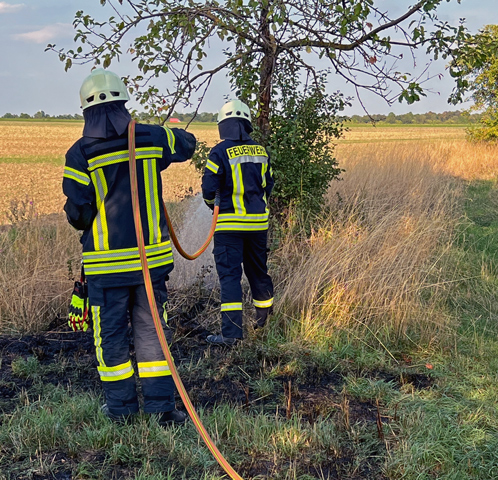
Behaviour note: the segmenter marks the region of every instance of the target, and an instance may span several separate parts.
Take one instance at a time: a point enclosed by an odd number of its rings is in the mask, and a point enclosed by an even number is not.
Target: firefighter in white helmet
[[[203,176],[202,187],[204,201],[209,207],[213,208],[217,190],[220,194],[220,210],[214,237],[214,255],[221,286],[221,313],[222,323],[221,334],[207,336],[207,342],[217,345],[233,345],[243,337],[242,320],[242,291],[241,287],[242,265],[249,281],[255,309],[254,327],[263,327],[272,310],[273,300],[273,283],[267,271],[268,200],[273,187],[273,178],[269,155],[264,147],[253,140],[249,134],[253,131],[250,111],[247,105],[239,100],[230,100],[220,110],[218,116],[218,125],[220,137],[223,141],[215,146],[210,153]]]
[[[64,209],[71,225],[83,232],[82,238],[84,271],[88,282],[88,290],[99,375],[102,381],[106,402],[102,409],[112,420],[123,421],[139,411],[134,368],[129,355],[128,317],[131,323],[139,377],[144,399],[143,408],[146,413],[157,414],[160,425],[185,423],[186,414],[175,409],[174,396],[174,385],[169,367],[160,347],[147,300],[135,232],[130,188],[127,128],[131,117],[124,104],[129,98],[125,83],[115,74],[100,68],[93,71],[83,82],[80,93],[85,123],[82,137],[67,151],[62,190],[67,197]],[[180,129],[170,129],[163,126],[136,124],[136,152],[140,202],[146,252],[155,294],[165,330],[167,330],[167,292],[165,282],[174,265],[167,226],[162,206],[162,182],[160,172],[174,162],[182,162],[192,157],[196,143],[194,135]]]

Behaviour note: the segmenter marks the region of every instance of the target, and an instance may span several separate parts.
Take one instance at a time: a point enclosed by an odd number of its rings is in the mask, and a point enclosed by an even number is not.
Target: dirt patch
[[[19,337],[0,336],[0,357],[1,361],[0,376],[0,410],[7,413],[13,410],[19,403],[19,395],[23,392],[28,392],[35,382],[42,376],[44,384],[66,386],[70,385],[74,391],[83,391],[94,390],[100,387],[98,375],[95,368],[93,340],[90,334],[56,331],[43,334]]]

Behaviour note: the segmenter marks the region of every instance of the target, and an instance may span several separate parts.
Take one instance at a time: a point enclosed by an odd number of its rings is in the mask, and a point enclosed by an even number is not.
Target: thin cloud
[[[74,32],[71,24],[59,23],[54,24],[46,26],[39,30],[14,35],[14,38],[20,40],[37,43],[46,43],[56,38],[71,36]]]
[[[23,8],[26,5],[22,4],[9,4],[5,2],[1,1],[0,2],[0,14],[3,13],[7,13],[16,11]]]

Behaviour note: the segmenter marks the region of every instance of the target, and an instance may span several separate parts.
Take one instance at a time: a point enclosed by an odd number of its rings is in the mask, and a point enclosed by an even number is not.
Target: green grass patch
[[[392,433],[397,445],[391,455],[387,470],[390,478],[423,479],[494,479],[498,477],[498,385],[497,381],[498,361],[498,283],[497,279],[498,227],[498,190],[495,182],[478,182],[468,183],[464,205],[464,217],[459,227],[454,245],[449,253],[448,272],[451,276],[451,288],[448,309],[457,318],[459,325],[454,344],[423,359],[434,366],[435,383],[431,389],[414,392],[406,391],[405,395],[394,396],[389,403],[389,409],[398,419],[392,427]]]

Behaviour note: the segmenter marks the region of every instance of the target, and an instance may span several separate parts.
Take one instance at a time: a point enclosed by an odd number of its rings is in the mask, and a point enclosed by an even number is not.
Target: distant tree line
[[[177,119],[181,122],[187,123],[193,121],[197,122],[212,123],[217,121],[217,113],[213,113],[205,112],[195,114],[195,112],[189,113],[179,113],[175,111],[169,118],[165,115],[159,117],[152,114],[148,112],[133,112],[134,117],[141,121],[152,123],[156,123],[159,121],[164,122],[168,122],[169,119]]]
[[[195,117],[196,122],[217,122],[217,113],[212,113],[204,112],[202,113],[198,113]],[[183,122],[187,122],[191,121],[194,117],[195,113],[180,113],[174,112],[171,118],[177,118]]]
[[[47,114],[42,110],[40,110],[32,116],[26,113],[16,114],[9,113],[5,113],[1,118],[8,119],[17,119],[15,118],[24,119],[62,119],[79,120],[83,120],[83,116],[79,114],[70,115],[70,114],[51,116]]]
[[[33,115],[30,115],[26,113],[16,114],[10,113],[6,113],[0,118],[9,119],[60,119],[83,120],[83,116],[79,114],[70,115],[72,114],[56,115],[52,116],[46,113],[42,109]],[[182,113],[174,112],[171,118],[175,118],[183,122],[190,122],[195,117],[195,122],[216,122],[217,118],[217,113],[212,113],[204,112],[195,114],[195,112],[189,113]],[[156,122],[159,120],[168,121],[166,117],[159,118],[147,112],[134,112],[134,116],[141,121],[152,122],[150,121]]]
[[[416,114],[409,112],[405,114],[397,115],[391,112],[387,115],[381,114],[359,116],[355,115],[345,118],[353,123],[368,123],[377,122],[385,124],[473,124],[478,123],[481,119],[481,114],[470,114],[469,112],[456,110],[458,111],[448,111],[441,113],[429,112],[421,114]]]
[[[362,116],[358,115],[348,116],[343,117],[345,121],[357,124],[379,123],[388,124],[476,124],[481,121],[482,114],[472,113],[456,110],[458,111],[449,111],[441,113],[429,112],[421,114],[408,113],[397,115],[392,112],[386,115],[382,114],[366,115]],[[17,118],[24,119],[60,119],[83,120],[83,116],[79,114],[71,114],[51,116],[40,110],[32,116],[26,113],[17,114],[7,113],[0,118],[9,119],[13,119]],[[171,118],[175,118],[184,123],[192,121],[210,123],[216,122],[217,118],[217,113],[202,112],[195,115],[195,113],[182,113],[174,112]],[[139,121],[156,123],[159,120],[167,121],[167,119],[155,117],[147,112],[136,112],[134,115]]]

